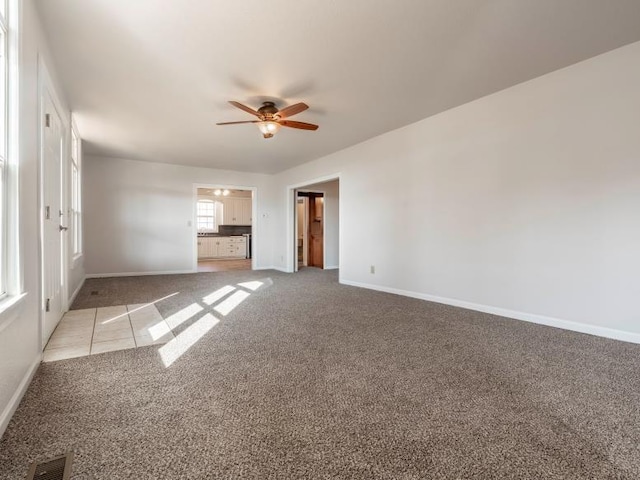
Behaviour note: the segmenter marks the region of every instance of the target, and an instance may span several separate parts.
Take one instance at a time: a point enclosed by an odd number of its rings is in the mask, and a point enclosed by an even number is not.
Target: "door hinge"
[[[50,299],[48,298],[46,299],[45,308],[45,312],[49,312],[50,310]]]
[[[51,116],[48,112],[46,115],[45,113],[45,127],[50,127],[51,121]]]
[[[50,219],[50,206],[45,206],[45,219],[48,220]]]

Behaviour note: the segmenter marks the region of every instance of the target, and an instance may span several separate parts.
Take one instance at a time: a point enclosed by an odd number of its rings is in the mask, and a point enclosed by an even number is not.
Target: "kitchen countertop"
[[[205,234],[197,234],[198,239],[199,238],[214,237],[236,237],[241,238],[244,236],[242,235],[234,235],[215,233],[207,233]]]

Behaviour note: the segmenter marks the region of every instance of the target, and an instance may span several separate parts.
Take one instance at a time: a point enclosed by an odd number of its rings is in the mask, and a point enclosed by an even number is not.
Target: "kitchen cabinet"
[[[252,203],[251,198],[225,198],[223,201],[223,225],[252,225]]]
[[[247,237],[227,237],[227,239],[224,252],[226,252],[227,256],[234,257],[240,257],[242,258],[246,256],[247,244]]]
[[[217,251],[216,237],[198,237],[197,241],[198,247],[198,258],[209,258],[214,257]]]
[[[252,225],[252,198],[245,198],[240,202],[241,208],[240,218],[244,225]]]
[[[247,241],[246,237],[198,237],[198,258],[245,258],[246,254]]]

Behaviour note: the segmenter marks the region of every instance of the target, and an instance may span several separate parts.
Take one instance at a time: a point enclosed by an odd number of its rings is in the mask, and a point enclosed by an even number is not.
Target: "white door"
[[[43,324],[42,341],[44,347],[63,314],[62,295],[63,288],[62,249],[63,243],[62,238],[65,232],[61,227],[63,222],[61,197],[62,191],[62,164],[63,130],[61,120],[49,95],[46,91],[43,96],[43,100],[42,168],[42,197],[43,265],[42,288],[44,317]]]

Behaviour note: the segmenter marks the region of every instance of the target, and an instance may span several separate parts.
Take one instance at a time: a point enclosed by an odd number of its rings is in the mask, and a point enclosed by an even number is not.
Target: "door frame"
[[[323,193],[325,197],[325,202],[323,202],[323,231],[326,227],[326,192],[322,191],[316,191],[306,188],[316,184],[338,180],[341,186],[341,173],[332,174],[289,185],[285,187],[286,191],[286,246],[285,254],[284,267],[285,272],[292,273],[297,271],[297,191],[307,191],[313,193]],[[340,255],[342,248],[342,202],[340,198],[338,206],[339,214],[338,234],[339,236],[339,268],[342,261],[342,255]],[[326,235],[323,235],[323,263],[326,268]]]
[[[298,198],[298,193],[310,193],[322,195],[323,200],[322,205],[322,221],[323,243],[323,269],[325,268],[326,262],[325,228],[326,224],[326,193],[325,191],[300,188],[295,190],[296,202]],[[297,254],[297,234],[298,228],[297,207],[294,214],[296,216],[295,220],[294,231],[296,235],[294,253],[294,273],[299,270],[298,262],[299,260]],[[307,201],[305,205],[307,210],[306,212],[307,218],[307,229],[305,232],[306,243],[304,244],[306,252],[304,253],[308,256],[310,238],[308,228],[310,224],[310,220],[308,219],[309,207],[309,197],[306,197]]]
[[[298,235],[300,219],[299,218],[299,205],[303,206],[305,224],[303,231],[303,257],[302,262],[304,267],[308,265],[308,249],[307,245],[308,241],[308,229],[309,225],[308,218],[308,197],[299,197],[296,192],[296,202],[294,231],[296,235],[294,253],[295,257],[294,262],[294,271],[298,271],[300,267],[300,259],[298,255]]]
[[[252,197],[251,250],[251,266],[252,270],[257,270],[257,261],[258,257],[256,248],[257,242],[257,211],[258,189],[257,187],[210,183],[194,183],[192,194],[192,226],[191,231],[192,237],[192,269],[193,273],[198,273],[197,224],[197,212],[198,188],[217,189],[241,190],[252,191]]]
[[[44,143],[45,133],[45,94],[49,97],[61,122],[62,138],[60,165],[60,210],[68,213],[68,185],[70,121],[63,107],[48,68],[40,55],[37,64],[38,104],[38,161],[37,165],[38,205],[38,252],[39,280],[38,284],[39,318],[38,326],[41,346],[43,350],[48,340],[44,338],[45,303],[43,296],[44,267],[45,253],[43,214],[44,210],[44,155],[45,147]],[[61,312],[67,312],[69,307],[68,260],[68,233],[61,235],[60,247],[61,295]]]

